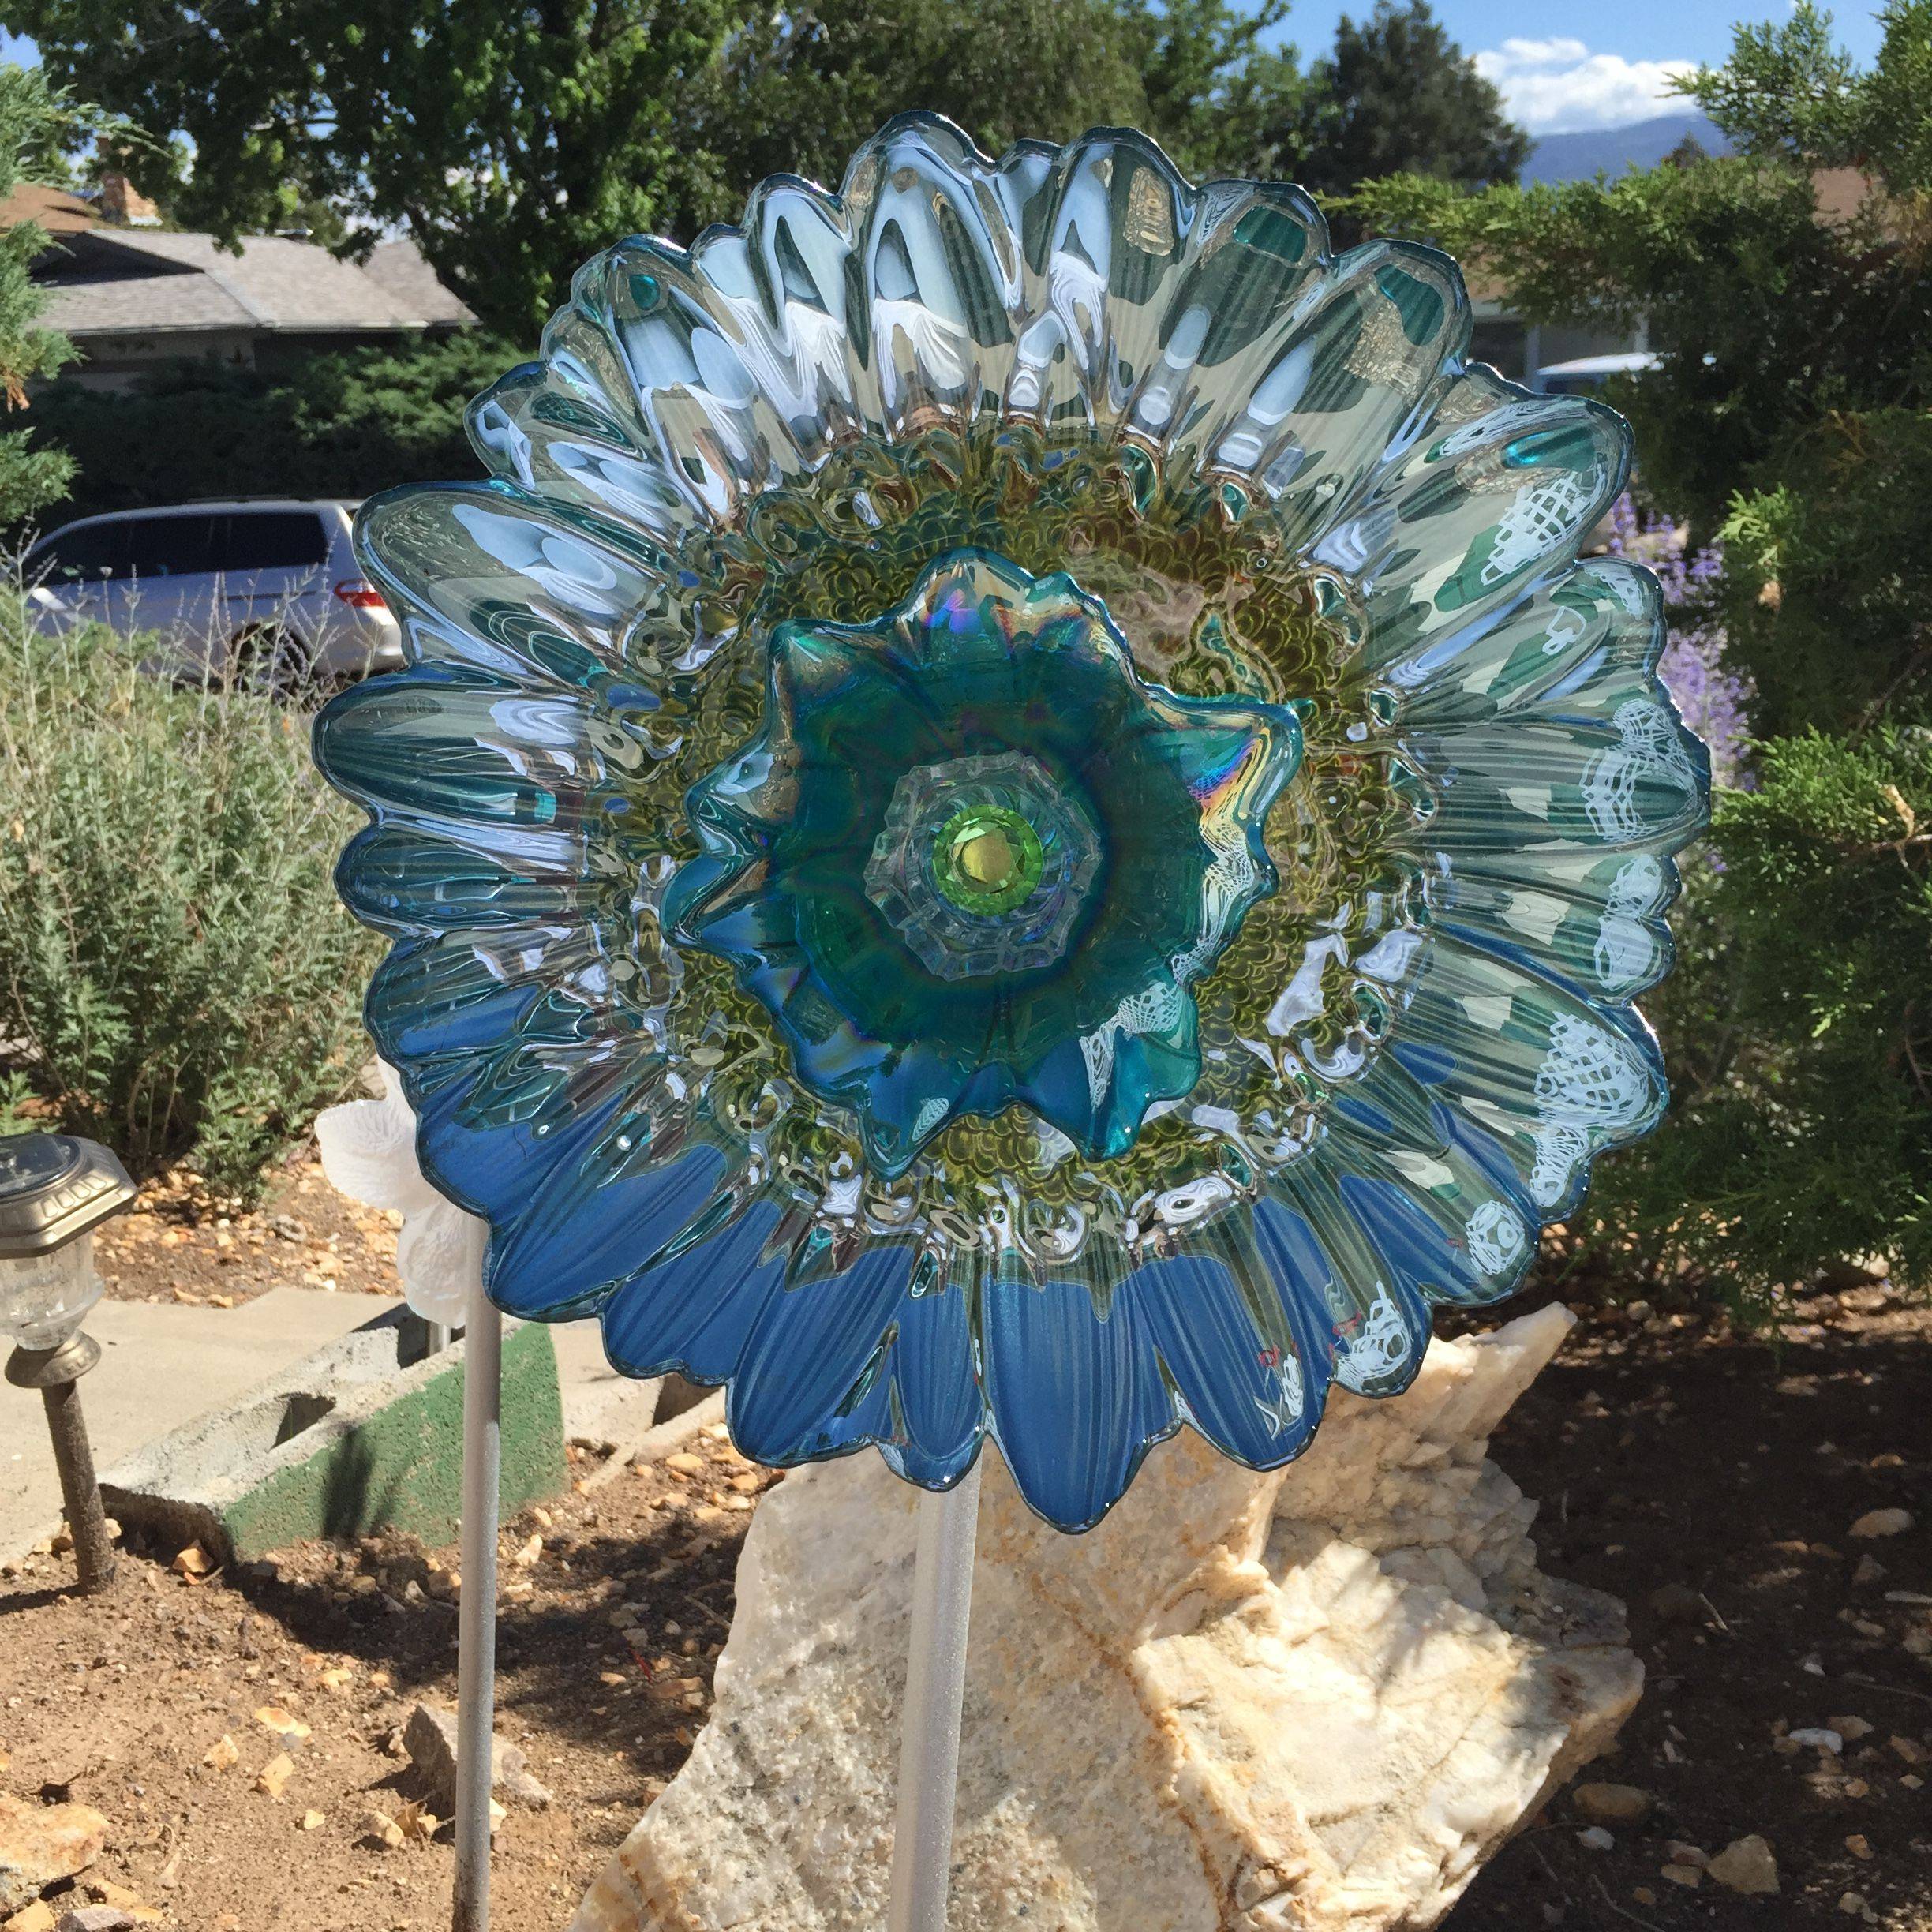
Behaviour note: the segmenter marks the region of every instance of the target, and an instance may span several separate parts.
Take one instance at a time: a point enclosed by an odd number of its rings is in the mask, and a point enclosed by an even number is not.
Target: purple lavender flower
[[[1611,554],[1631,556],[1648,566],[1661,580],[1671,633],[1658,670],[1687,726],[1704,740],[1710,750],[1713,781],[1733,788],[1750,789],[1755,781],[1747,764],[1750,729],[1747,710],[1754,694],[1749,680],[1726,665],[1724,632],[1710,617],[1713,587],[1724,571],[1721,547],[1708,545],[1687,556],[1683,531],[1668,517],[1644,517],[1627,491],[1610,509],[1605,548]]]

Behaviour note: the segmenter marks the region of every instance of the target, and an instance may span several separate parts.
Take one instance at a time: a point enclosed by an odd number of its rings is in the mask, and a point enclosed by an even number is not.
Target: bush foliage
[[[57,520],[107,511],[228,495],[359,497],[398,484],[475,475],[479,467],[465,440],[462,415],[470,400],[519,358],[502,340],[473,331],[399,350],[360,349],[316,358],[279,375],[182,365],[157,375],[130,392],[109,393],[56,384],[37,401],[35,414],[47,434],[70,453],[78,472]]]
[[[138,668],[139,649],[103,629],[44,639],[26,627],[17,591],[0,599],[0,1131],[58,1122],[110,1144],[137,1173],[185,1155],[217,1190],[245,1198],[257,1191],[264,1163],[307,1129],[316,1110],[349,1091],[367,1054],[358,1000],[377,947],[339,907],[331,884],[333,860],[359,816],[324,787],[309,762],[305,717],[262,698],[169,685]]]

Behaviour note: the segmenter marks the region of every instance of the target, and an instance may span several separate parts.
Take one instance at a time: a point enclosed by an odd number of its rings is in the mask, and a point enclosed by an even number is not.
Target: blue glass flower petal
[[[948,1487],[964,1474],[978,1453],[986,1425],[984,1401],[973,1371],[974,1353],[968,1291],[962,1284],[952,1283],[909,1297],[900,1307],[898,1335],[890,1360],[890,1421],[879,1435],[880,1447],[889,1464],[902,1477],[928,1487]]]
[[[753,1459],[781,1466],[838,1452],[877,1439],[890,1427],[890,1369],[896,1339],[894,1317],[906,1300],[913,1256],[906,1247],[872,1247],[846,1268],[799,1281],[766,1301],[739,1358],[727,1408],[732,1436],[743,1453]]]
[[[739,1203],[716,1198],[692,1219],[702,1232],[696,1240],[682,1239],[652,1256],[611,1295],[601,1310],[602,1337],[608,1358],[623,1374],[649,1379],[676,1371],[701,1383],[720,1384],[736,1372],[748,1332],[768,1301],[784,1294],[790,1256],[784,1205],[768,1197]],[[721,1208],[726,1219],[710,1220]]]
[[[1024,1280],[998,1280],[983,1290],[980,1331],[986,1396],[1001,1455],[1030,1506],[1055,1526],[1074,1532],[1092,1526],[1123,1493],[1150,1444],[1178,1424],[1174,1401],[1160,1374],[1159,1357],[1129,1294],[1117,1295],[1105,1312],[1096,1311],[1093,1294],[1083,1282],[1056,1281],[1039,1287]]]
[[[1320,1418],[1329,1380],[1331,1351],[1314,1284],[1297,1281],[1290,1258],[1276,1251],[1271,1267],[1256,1246],[1245,1254],[1206,1253],[1152,1261],[1134,1273],[1129,1288],[1149,1339],[1182,1401],[1185,1418],[1221,1451],[1257,1470],[1275,1467],[1299,1455],[1311,1440]]]
[[[1412,244],[1378,241],[1337,258],[1320,284],[1287,313],[1290,326],[1271,361],[1214,448],[1213,467],[1250,477],[1266,492],[1292,541],[1317,537],[1391,449],[1402,447],[1411,425],[1422,419],[1443,370],[1454,368],[1468,340],[1471,315],[1460,275],[1446,256]]]
[[[1580,1197],[1592,1159],[1649,1132],[1661,1116],[1668,1091],[1654,1037],[1641,1020],[1625,1009],[1593,1005],[1549,981],[1442,934],[1405,1017],[1402,1061],[1505,1149],[1544,1220],[1562,1218]]]

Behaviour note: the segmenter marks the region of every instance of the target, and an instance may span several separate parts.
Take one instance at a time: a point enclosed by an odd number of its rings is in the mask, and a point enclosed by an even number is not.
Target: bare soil
[[[170,1567],[172,1551],[124,1552],[110,1593],[92,1601],[62,1593],[65,1559],[43,1556],[0,1589],[0,1789],[92,1805],[110,1820],[109,1850],[95,1872],[194,1932],[439,1932],[448,1922],[453,1858],[446,1826],[427,1830],[399,1732],[418,1700],[453,1706],[455,1693],[455,1551],[425,1552],[409,1539],[372,1537],[354,1545],[302,1544],[266,1563],[196,1580]],[[701,1436],[687,1462],[620,1472],[607,1486],[521,1515],[504,1534],[499,1644],[500,1734],[519,1743],[555,1801],[546,1809],[510,1808],[497,1830],[492,1917],[500,1932],[557,1932],[587,1882],[683,1759],[709,1709],[711,1672],[728,1625],[737,1555],[754,1497],[777,1478],[743,1462],[724,1440]],[[292,1762],[279,1790],[270,1765],[283,1754]],[[385,1818],[411,1835],[386,1844]],[[85,1902],[87,1878],[63,1902]]]
[[[1589,1822],[1562,1793],[1481,1872],[1449,1922],[1459,1932],[1545,1932],[1545,1928],[1745,1928],[1877,1924],[1908,1932],[1932,1929],[1932,1312],[1876,1285],[1803,1301],[1770,1336],[1739,1337],[1720,1320],[1593,1312],[1492,1439],[1491,1454],[1541,1506],[1535,1534],[1544,1569],[1608,1590],[1628,1604],[1633,1646],[1646,1668],[1646,1690],[1612,1754],[1582,1776],[1640,1788],[1654,1803],[1642,1825],[1612,1826],[1607,1850],[1582,1841]],[[1692,1889],[1661,1875],[1675,1842],[1713,1857],[1750,1833],[1770,1844],[1780,1885],[1776,1895],[1739,1896],[1705,1876]],[[1852,1528],[1870,1512],[1903,1508],[1914,1520],[1904,1534],[1859,1537]],[[1790,1732],[1836,1728],[1848,1717],[1840,1752],[1793,1742]]]
[[[1932,1314],[1874,1285],[1798,1304],[1779,1331],[1753,1338],[1704,1316],[1595,1309],[1498,1433],[1492,1452],[1541,1507],[1537,1535],[1544,1567],[1622,1597],[1649,1684],[1615,1754],[1584,1775],[1642,1789],[1651,1813],[1593,1847],[1571,1793],[1559,1793],[1480,1876],[1449,1922],[1452,1932],[1876,1926],[1928,1932],[1932,1918]],[[452,1859],[447,1828],[423,1832],[396,1735],[417,1700],[455,1701],[455,1552],[377,1538],[354,1546],[301,1545],[268,1563],[194,1582],[170,1567],[173,1549],[128,1551],[110,1595],[88,1602],[62,1593],[67,1559],[44,1554],[0,1582],[0,1790],[91,1803],[111,1823],[99,1876],[141,1896],[184,1932],[438,1931],[447,1921]],[[711,1436],[695,1463],[603,1473],[586,1458],[574,1493],[505,1527],[501,1628],[501,1724],[556,1799],[549,1810],[511,1809],[500,1829],[493,1885],[498,1932],[562,1932],[584,1887],[684,1757],[708,1710],[712,1668],[731,1619],[735,1564],[754,1499],[773,1481]],[[291,1252],[340,1287],[392,1292],[393,1227],[341,1204],[298,1159],[257,1218],[223,1217],[178,1181],[109,1252],[120,1293],[246,1296],[288,1276]],[[1663,1877],[1754,1833],[1771,1846],[1780,1889],[1759,1897]],[[1902,1507],[1915,1521],[1902,1534],[1854,1536],[1868,1512]],[[1840,1753],[1792,1739],[1805,1728],[1840,1728]],[[256,1780],[282,1752],[292,1762],[279,1796]],[[309,1728],[305,1739],[277,1731],[279,1710]],[[301,1222],[300,1242],[275,1230],[277,1213]]]
[[[96,1230],[95,1263],[110,1297],[229,1307],[240,1305],[279,1285],[395,1297],[399,1294],[395,1270],[399,1215],[354,1204],[329,1185],[311,1140],[275,1165],[260,1204],[249,1209],[212,1193],[191,1166],[178,1165],[144,1182],[131,1209]]]

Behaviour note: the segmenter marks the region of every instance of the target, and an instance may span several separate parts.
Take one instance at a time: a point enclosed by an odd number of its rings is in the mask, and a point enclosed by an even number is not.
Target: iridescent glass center
[[[865,868],[866,893],[928,972],[945,980],[1043,970],[1063,957],[1080,924],[1103,859],[1101,835],[1077,779],[1056,773],[1029,753],[1009,751],[915,766],[899,780]]]
[[[1037,578],[994,553],[965,549],[935,560],[903,604],[861,624],[795,620],[773,636],[764,735],[692,790],[690,811],[706,848],[679,871],[665,902],[665,921],[678,942],[720,953],[773,1012],[799,1078],[814,1093],[853,1109],[874,1167],[896,1176],[952,1118],[1023,1105],[1087,1149],[1111,1155],[1131,1145],[1151,1107],[1190,1091],[1201,1068],[1193,983],[1214,965],[1250,906],[1275,885],[1262,824],[1302,753],[1297,720],[1286,708],[1234,699],[1185,699],[1140,679],[1105,606],[1064,575]]]

